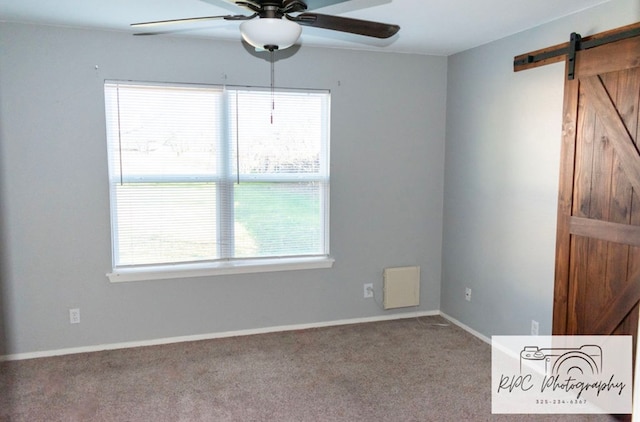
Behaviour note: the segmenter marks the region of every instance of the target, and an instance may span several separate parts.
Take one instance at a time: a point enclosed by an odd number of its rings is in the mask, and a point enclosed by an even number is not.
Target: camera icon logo
[[[526,346],[520,353],[520,369],[521,373],[534,371],[544,375],[598,375],[602,370],[602,350],[599,345],[583,345],[577,348],[539,348],[536,346]]]

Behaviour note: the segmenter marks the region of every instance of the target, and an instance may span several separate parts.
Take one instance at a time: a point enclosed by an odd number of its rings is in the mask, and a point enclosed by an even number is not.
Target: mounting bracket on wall
[[[640,36],[640,22],[623,27],[583,38],[575,32],[571,34],[569,42],[545,48],[514,57],[514,71],[516,72],[557,62],[564,60],[565,56],[569,59],[567,77],[570,81],[574,78],[575,72],[575,60],[577,51],[581,51],[633,37]]]

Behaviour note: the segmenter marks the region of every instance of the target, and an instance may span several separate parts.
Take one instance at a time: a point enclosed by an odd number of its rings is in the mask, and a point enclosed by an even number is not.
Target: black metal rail
[[[514,59],[514,68],[523,66],[560,56],[567,55],[569,61],[568,68],[568,74],[567,76],[570,80],[574,78],[575,64],[575,56],[578,51],[585,50],[625,39],[640,36],[640,25],[632,28],[609,34],[588,39],[583,39],[580,35],[575,32],[571,34],[569,43],[547,51],[532,55],[528,54]]]

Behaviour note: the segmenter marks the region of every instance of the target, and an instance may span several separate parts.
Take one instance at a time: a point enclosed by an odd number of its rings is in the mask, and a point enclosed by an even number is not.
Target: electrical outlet
[[[537,321],[533,320],[531,320],[531,335],[533,336],[537,336],[539,333],[539,324]]]
[[[471,296],[472,292],[471,288],[468,288],[468,286],[465,290],[465,300],[470,302],[471,300]]]
[[[367,283],[363,285],[364,291],[364,298],[373,298],[374,294],[373,287],[373,283]]]
[[[77,308],[73,308],[75,309],[69,309],[69,320],[70,324],[76,324],[80,323],[80,310]]]

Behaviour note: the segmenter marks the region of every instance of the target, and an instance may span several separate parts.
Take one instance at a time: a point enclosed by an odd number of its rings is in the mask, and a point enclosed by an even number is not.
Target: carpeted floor
[[[419,318],[222,339],[0,363],[0,421],[302,421],[602,421],[611,419],[603,415],[491,415],[491,351],[490,346],[440,317]]]

